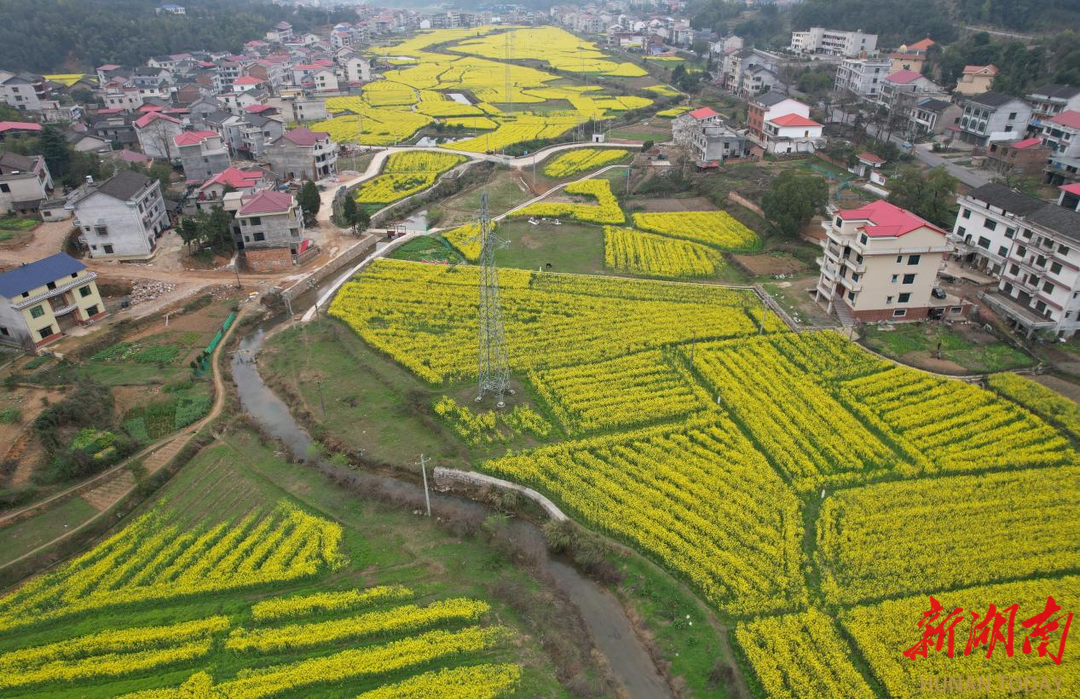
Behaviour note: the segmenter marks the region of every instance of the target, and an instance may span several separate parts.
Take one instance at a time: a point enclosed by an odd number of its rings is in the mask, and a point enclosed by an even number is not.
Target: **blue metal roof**
[[[16,268],[4,273],[0,274],[0,296],[11,298],[19,297],[23,293],[52,282],[61,280],[86,268],[83,263],[64,253],[59,253],[54,255]]]

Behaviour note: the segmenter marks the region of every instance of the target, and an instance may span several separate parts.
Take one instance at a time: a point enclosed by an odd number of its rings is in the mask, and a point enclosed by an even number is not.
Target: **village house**
[[[302,210],[290,194],[269,190],[262,190],[250,195],[243,196],[233,222],[234,236],[238,250],[242,250],[248,267],[255,271],[268,271],[286,268],[298,262],[303,254],[312,249],[311,243],[303,238],[304,229]]]
[[[329,133],[312,131],[303,126],[285,132],[268,147],[267,152],[271,170],[286,180],[300,179],[317,180],[337,175],[337,156],[338,144],[330,139]]]
[[[169,219],[158,181],[132,170],[123,170],[99,185],[91,179],[68,196],[66,208],[74,213],[76,227],[81,230],[81,239],[88,247],[91,257],[134,260],[151,258],[156,250],[158,237],[169,227]]]
[[[709,124],[722,124],[722,119],[719,113],[708,107],[701,107],[678,116],[672,122],[672,140],[676,143],[685,147],[689,147],[693,133],[700,127]]]
[[[820,274],[816,290],[817,301],[847,324],[854,320],[866,322],[919,320],[931,317],[961,317],[965,311],[958,300],[945,299],[943,304],[931,294],[937,286],[937,274],[945,254],[952,249],[943,230],[912,213],[880,199],[858,209],[839,210],[831,208],[829,219],[822,224],[827,236],[821,241],[823,256],[818,258]]]
[[[237,193],[242,196],[272,187],[277,179],[272,174],[259,167],[243,168],[228,167],[207,180],[199,186],[196,194],[195,209],[199,211],[206,211],[218,205],[224,206],[226,195],[232,193]]]
[[[1032,118],[1031,122],[1032,130],[1037,131],[1042,125],[1042,120],[1047,120],[1065,111],[1080,111],[1080,88],[1066,85],[1048,84],[1034,89],[1026,96],[1028,103],[1032,105]]]
[[[95,283],[97,274],[87,269],[86,265],[64,253],[58,253],[49,257],[20,266],[0,274],[0,342],[26,349],[35,349],[58,339],[69,329],[101,319],[106,315],[105,307]]]
[[[888,59],[880,57],[863,57],[861,58],[848,58],[841,61],[837,68],[833,90],[840,93],[848,92],[864,98],[875,99],[881,94],[882,84],[891,71],[891,63]]]
[[[42,108],[42,102],[50,98],[50,94],[46,80],[42,76],[30,74],[26,72],[12,73],[0,69],[0,101],[20,111],[40,112]]]
[[[919,73],[909,70],[903,70],[889,75],[882,81],[878,102],[888,109],[903,106],[910,108],[919,99],[932,96],[947,97],[946,93],[933,81]]]
[[[952,126],[956,129],[963,111],[960,106],[948,100],[931,97],[924,97],[915,103],[908,115],[911,133],[922,135],[940,135]]]
[[[998,291],[984,295],[983,300],[1019,331],[1029,336],[1040,331],[1059,337],[1072,337],[1080,328],[1080,212],[1024,195],[998,184],[987,184],[959,197],[959,211],[950,239],[958,245],[956,254],[963,264],[983,270],[998,279]],[[1064,193],[1058,202],[1066,204]]]
[[[231,163],[228,150],[220,134],[214,131],[200,130],[198,131],[185,131],[175,137],[175,141],[186,180],[200,182],[229,167]]]
[[[183,129],[180,120],[159,111],[151,111],[136,119],[132,124],[141,149],[146,155],[156,160],[161,160],[171,163],[177,160],[179,156],[175,141]]]
[[[988,167],[1003,175],[1036,176],[1041,175],[1046,167],[1049,151],[1042,144],[1039,138],[1026,138],[1020,140],[991,142],[986,153]]]
[[[1080,117],[1080,111],[1068,110],[1042,121],[1041,141],[1049,152],[1049,160],[1046,166],[1047,180],[1050,184],[1065,184],[1080,180]]]
[[[959,125],[959,133],[962,141],[984,147],[992,140],[1013,140],[1025,134],[1031,115],[1031,107],[1021,99],[999,92],[986,92],[968,98],[965,102]]]
[[[969,65],[965,66],[954,90],[956,94],[968,96],[977,95],[988,92],[992,89],[992,83],[1000,70],[991,64],[986,66]]]
[[[878,36],[858,31],[844,31],[818,27],[814,27],[808,30],[792,32],[790,50],[795,54],[826,55],[852,57],[863,54],[873,53],[876,49]]]
[[[41,203],[48,198],[53,188],[53,181],[43,156],[26,156],[7,151],[0,151],[0,216],[12,212],[24,215],[38,211]]]

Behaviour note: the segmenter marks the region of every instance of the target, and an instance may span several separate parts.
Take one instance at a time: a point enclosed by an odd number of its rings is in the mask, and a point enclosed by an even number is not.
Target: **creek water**
[[[603,654],[613,675],[630,699],[666,699],[674,696],[638,637],[618,600],[611,594],[567,564],[547,556],[543,534],[537,526],[515,517],[508,522],[516,539],[533,542],[531,549],[540,552],[543,567],[557,586],[577,608],[596,648]],[[313,439],[294,419],[288,407],[264,382],[258,370],[257,357],[267,333],[276,323],[271,321],[257,327],[242,338],[231,362],[232,373],[242,407],[267,433],[280,440],[299,459],[305,458]],[[419,485],[383,474],[365,473],[362,478],[376,484],[381,489],[401,494],[410,494],[419,499],[423,497],[423,488]],[[484,505],[455,495],[432,493],[432,509],[451,504],[459,511],[490,512]]]

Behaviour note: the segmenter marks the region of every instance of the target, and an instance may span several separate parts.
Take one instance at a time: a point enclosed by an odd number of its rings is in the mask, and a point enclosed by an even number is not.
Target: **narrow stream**
[[[558,587],[577,607],[596,647],[605,657],[613,675],[631,699],[665,699],[673,696],[615,597],[565,563],[547,557],[545,546],[536,546],[537,550],[545,551],[542,564]],[[231,366],[242,408],[268,433],[281,440],[297,458],[304,459],[312,441],[309,435],[293,418],[287,406],[263,381],[257,369],[256,358],[265,338],[267,329],[275,324],[271,322],[259,326],[241,339],[238,351],[233,355]],[[422,496],[423,488],[415,484],[384,475],[367,473],[364,477],[378,483],[381,488]],[[487,508],[471,500],[452,495],[432,493],[432,509],[443,503],[453,503],[454,507],[486,512]],[[517,536],[543,542],[543,533],[534,524],[514,518],[509,523]]]

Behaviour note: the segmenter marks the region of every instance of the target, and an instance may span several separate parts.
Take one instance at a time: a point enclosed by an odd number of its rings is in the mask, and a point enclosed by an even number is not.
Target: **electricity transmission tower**
[[[479,289],[479,381],[477,402],[481,401],[487,392],[496,396],[497,407],[504,407],[504,397],[507,392],[514,393],[509,387],[508,351],[506,343],[495,258],[495,252],[501,241],[495,234],[489,215],[487,190],[482,193],[479,231],[478,235],[481,246]]]

